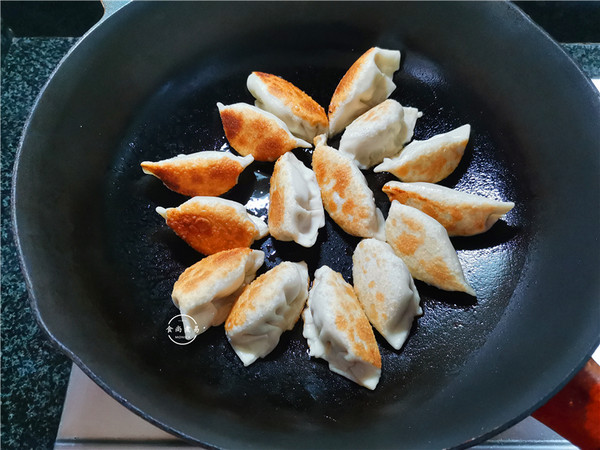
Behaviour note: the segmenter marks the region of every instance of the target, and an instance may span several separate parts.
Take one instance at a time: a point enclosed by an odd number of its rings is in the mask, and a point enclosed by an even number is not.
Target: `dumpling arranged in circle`
[[[248,213],[243,205],[233,201],[216,197],[196,196],[174,208],[157,207],[156,211],[165,219],[168,226],[189,245],[197,251],[205,255],[210,255],[225,250],[241,247],[249,247],[254,241],[268,235],[268,227],[261,219]]]
[[[235,303],[225,323],[225,330],[229,341],[235,352],[246,366],[267,355],[276,347],[283,332],[292,329],[299,319],[307,299],[309,279],[306,263],[282,262],[257,278],[246,287]]]
[[[294,136],[283,121],[271,113],[245,103],[238,103],[227,106],[219,103],[217,104],[226,138],[233,149],[242,155],[252,155],[256,161],[274,161],[286,152],[298,147],[311,148],[311,144]]]
[[[275,239],[283,241],[293,241],[305,247],[312,247],[316,242],[319,229],[325,225],[325,215],[318,183],[314,172],[308,168],[290,152],[281,156],[275,164],[273,173],[270,182],[270,197],[268,217],[269,232]]]
[[[215,151],[204,151],[191,154],[181,155],[156,162],[144,161],[141,166],[144,173],[153,175],[161,180],[166,187],[180,194],[190,196],[218,196],[225,193],[235,186],[241,173],[255,159],[250,155],[240,157],[227,152]]]
[[[329,136],[333,136],[342,131],[355,119],[366,111],[384,101],[395,90],[396,86],[393,81],[393,74],[400,68],[400,51],[383,49],[374,46],[358,58],[345,74],[339,83],[331,99],[328,110],[329,122]]]
[[[339,151],[350,156],[361,169],[367,169],[382,162],[386,158],[397,155],[402,149],[404,144],[412,138],[417,119],[423,115],[416,108],[404,107],[395,100],[389,99],[365,112],[352,122],[345,130],[340,140]]]
[[[271,113],[281,119],[295,136],[311,143],[317,135],[328,132],[328,119],[324,109],[307,94],[293,84],[276,75],[260,72],[252,72],[247,81],[247,88],[256,99],[255,106]]]
[[[303,314],[304,325],[303,334],[308,341],[311,356],[325,359],[329,364],[330,370],[343,376],[364,387],[374,390],[379,381],[381,370],[381,358],[375,337],[370,324],[361,306],[351,285],[345,282],[342,275],[327,266],[323,266],[316,270],[312,287],[309,292],[308,302]]]
[[[264,253],[259,250],[253,250],[246,248],[238,248],[213,254],[204,258],[188,268],[180,275],[173,288],[172,295],[173,302],[180,310],[183,315],[185,335],[188,340],[205,331],[210,327],[222,324],[226,319],[235,301],[241,293],[244,287],[254,279],[256,272],[262,265],[264,261]]]
[[[419,295],[409,270],[401,258],[396,255],[389,244],[375,239],[365,239],[360,242],[353,253],[353,277],[354,289],[361,304],[370,322],[388,342],[392,347],[398,350],[402,347],[409,334],[414,318],[422,314]]]
[[[445,229],[441,224],[431,217],[417,209],[402,204],[397,201],[392,201],[388,217],[386,221],[386,235],[387,241],[399,257],[404,261],[413,277],[443,290],[464,292],[474,296],[477,295],[465,279],[459,259]]]
[[[406,183],[391,181],[384,185],[382,189],[388,196],[391,202],[396,200],[403,204],[419,209],[439,222],[447,231],[449,236],[469,236],[482,233],[488,230],[504,215],[514,207],[514,203],[489,199],[481,196],[467,193],[435,184],[418,182],[412,183]]]
[[[446,133],[439,134],[423,141],[415,140],[406,146],[399,155],[391,159],[387,158],[380,164],[374,168],[374,172],[389,172],[405,182],[423,182],[436,183],[448,177],[458,166],[464,154],[465,148],[469,140],[470,130],[470,125],[466,124]]]
[[[327,146],[325,136],[321,135],[314,139],[316,147],[313,153],[312,166],[319,185],[324,206],[331,218],[346,232],[352,235],[362,237],[374,237],[385,241],[384,219],[380,210],[376,207],[373,194],[368,185],[364,175],[349,157],[331,147]]]

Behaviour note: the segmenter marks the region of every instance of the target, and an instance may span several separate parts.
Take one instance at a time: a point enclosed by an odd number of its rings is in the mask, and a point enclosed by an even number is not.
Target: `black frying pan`
[[[74,48],[55,73],[37,103],[26,129],[14,177],[14,220],[25,275],[37,318],[52,340],[107,392],[153,423],[188,440],[223,447],[347,447],[401,447],[406,448],[466,446],[482,440],[520,420],[545,401],[581,367],[599,341],[598,266],[600,102],[588,80],[556,44],[512,5],[501,3],[148,3],[131,3],[99,25]],[[472,137],[461,165],[443,184],[488,196],[515,201],[517,207],[483,236],[454,239],[468,279],[478,293],[476,299],[419,285],[424,310],[403,350],[397,353],[379,337],[384,373],[374,393],[330,372],[322,360],[309,359],[299,323],[268,357],[245,369],[228,345],[221,327],[209,330],[188,346],[176,346],[167,338],[166,323],[178,312],[169,299],[172,285],[184,268],[201,258],[176,237],[153,210],[155,206],[175,206],[185,200],[140,171],[139,162],[227,146],[215,104],[252,100],[244,85],[251,70],[275,73],[294,83],[326,107],[340,77],[362,52],[374,45],[402,50],[403,60],[392,98],[424,111],[415,133],[419,140],[465,123],[472,124]],[[309,250],[266,238],[255,245],[267,252],[266,269],[283,259],[308,261],[311,271],[326,263],[351,280],[351,254],[358,240],[346,235],[329,220],[316,246]],[[241,176],[239,186],[226,195],[264,216],[271,164],[255,163]],[[389,205],[379,190],[389,176],[367,176],[385,215]],[[296,152],[307,163],[311,153]]]

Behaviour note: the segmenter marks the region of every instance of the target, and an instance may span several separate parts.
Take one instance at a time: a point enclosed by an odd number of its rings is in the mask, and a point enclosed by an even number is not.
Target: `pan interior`
[[[478,293],[476,299],[464,294],[441,291],[418,282],[424,314],[415,324],[410,337],[402,351],[395,351],[378,335],[383,364],[381,382],[372,393],[329,371],[325,362],[309,358],[301,320],[293,330],[284,334],[274,353],[245,369],[226,340],[222,326],[210,330],[185,347],[172,344],[165,330],[170,319],[179,312],[169,300],[173,284],[182,271],[202,257],[177,237],[154,211],[156,206],[175,207],[187,199],[166,189],[157,178],[142,174],[140,163],[203,150],[233,151],[225,140],[216,103],[254,102],[244,84],[249,73],[254,70],[274,73],[294,83],[326,107],[340,77],[363,50],[318,54],[246,51],[237,47],[218,49],[218,53],[202,55],[199,62],[166,81],[146,102],[116,150],[116,155],[105,184],[104,224],[106,243],[104,259],[110,264],[116,294],[106,299],[102,313],[126,340],[149,371],[160,371],[165,380],[172,380],[189,401],[264,427],[280,430],[333,425],[350,430],[394,409],[394,414],[426,409],[430,395],[457,374],[496,326],[510,300],[524,262],[528,243],[527,218],[524,213],[528,195],[518,183],[511,154],[516,149],[508,134],[498,129],[493,113],[470,93],[468,88],[449,78],[435,62],[412,50],[402,47],[403,62],[394,79],[399,88],[390,96],[405,106],[416,106],[424,115],[417,123],[415,139],[425,139],[469,122],[473,129],[464,159],[456,171],[441,184],[496,199],[515,201],[517,207],[483,236],[453,239],[468,280]],[[329,217],[316,245],[309,249],[268,237],[254,244],[265,252],[266,262],[261,272],[284,260],[307,261],[311,274],[326,263],[351,283],[352,253],[360,239],[346,235]],[[255,162],[241,175],[238,186],[223,196],[246,205],[252,212],[267,219],[269,179],[274,164]],[[380,189],[393,176],[364,171],[379,206],[387,217],[389,202]],[[295,154],[310,167],[311,150],[296,149]],[[330,141],[335,148],[340,138]]]

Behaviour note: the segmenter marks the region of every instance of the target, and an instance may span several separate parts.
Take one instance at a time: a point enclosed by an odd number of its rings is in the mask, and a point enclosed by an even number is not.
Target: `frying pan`
[[[519,421],[552,396],[582,366],[599,342],[598,266],[600,102],[589,81],[554,42],[511,4],[491,2],[445,3],[259,3],[137,2],[127,5],[94,28],[65,58],[38,99],[25,131],[14,176],[13,215],[22,264],[36,317],[49,338],[109,394],[149,421],[187,440],[217,447],[278,448],[380,447],[435,448],[472,445]],[[222,327],[212,328],[186,347],[172,344],[164,328],[178,311],[169,300],[172,285],[183,269],[201,258],[177,238],[153,211],[156,206],[176,206],[184,200],[141,172],[138,163],[201,150],[227,149],[215,103],[251,102],[244,80],[252,70],[271,72],[288,79],[326,106],[342,74],[362,52],[374,45],[402,50],[403,60],[392,98],[423,111],[414,136],[420,140],[464,123],[472,124],[472,137],[460,167],[443,185],[517,203],[515,209],[485,235],[452,240],[478,298],[443,292],[419,283],[424,315],[415,324],[404,350],[396,352],[378,336],[384,366],[380,384],[372,393],[330,372],[323,361],[309,358],[299,323],[268,357],[244,369],[227,343]],[[311,271],[326,263],[351,281],[351,254],[358,240],[343,233],[329,219],[315,247],[307,249],[267,238],[255,244],[266,252],[266,269],[283,260],[307,260]],[[266,214],[270,164],[256,163],[241,175],[239,185],[226,195],[260,215]],[[390,177],[368,174],[368,180],[385,215],[389,206],[379,189]],[[311,152],[295,151],[308,164]]]

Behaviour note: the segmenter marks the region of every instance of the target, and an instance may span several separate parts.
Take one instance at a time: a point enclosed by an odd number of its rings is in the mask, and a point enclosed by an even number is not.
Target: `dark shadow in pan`
[[[472,307],[478,304],[476,297],[475,297],[463,292],[441,290],[418,280],[414,280],[418,291],[422,299],[435,299],[436,301],[440,301],[452,308],[463,309]]]
[[[456,250],[478,250],[493,247],[507,243],[514,239],[522,231],[520,227],[510,226],[502,220],[500,220],[490,228],[487,232],[472,236],[457,236],[450,238]]]

